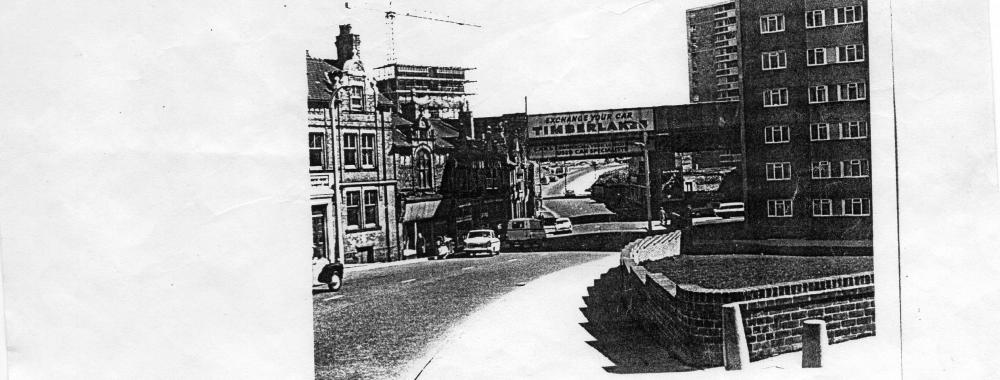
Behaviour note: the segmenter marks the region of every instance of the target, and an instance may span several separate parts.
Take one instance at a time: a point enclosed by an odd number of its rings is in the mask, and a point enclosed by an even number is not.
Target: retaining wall
[[[751,361],[801,349],[801,325],[805,319],[822,319],[828,323],[828,334],[831,344],[875,334],[873,272],[868,272],[763,286],[734,289],[706,289],[693,285],[677,284],[662,274],[650,272],[635,262],[631,255],[633,249],[642,246],[644,238],[630,243],[622,250],[621,263],[624,272],[623,289],[629,317],[641,324],[643,328],[655,336],[678,357],[692,365],[713,366],[723,365],[723,328],[728,323],[744,332]],[[723,314],[723,305],[738,305],[741,311],[738,321],[726,321]]]

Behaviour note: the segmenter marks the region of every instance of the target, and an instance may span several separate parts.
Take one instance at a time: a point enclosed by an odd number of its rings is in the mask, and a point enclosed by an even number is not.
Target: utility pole
[[[643,133],[643,140],[641,143],[637,142],[635,144],[642,147],[644,160],[645,174],[645,197],[646,209],[647,229],[647,233],[652,234],[653,229],[652,224],[651,186],[650,175],[651,177],[650,168],[649,157],[648,136],[648,132],[644,130]]]

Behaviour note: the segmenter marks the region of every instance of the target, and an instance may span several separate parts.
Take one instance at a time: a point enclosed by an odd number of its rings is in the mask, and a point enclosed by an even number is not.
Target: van
[[[512,247],[540,247],[542,242],[546,236],[545,231],[540,220],[529,218],[518,218],[508,221],[506,232],[506,239],[508,244]]]

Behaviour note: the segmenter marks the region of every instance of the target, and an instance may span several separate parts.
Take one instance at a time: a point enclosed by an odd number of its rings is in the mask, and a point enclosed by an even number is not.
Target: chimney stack
[[[344,25],[340,25],[340,33],[336,38],[335,45],[336,45],[338,57],[337,58],[339,62],[345,62],[352,59],[359,58],[360,50],[360,37],[356,34],[351,33],[351,24],[346,24]]]

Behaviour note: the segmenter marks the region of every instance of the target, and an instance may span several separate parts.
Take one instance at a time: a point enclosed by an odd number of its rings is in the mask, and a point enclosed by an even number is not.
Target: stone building
[[[332,261],[355,263],[396,260],[400,257],[396,203],[396,181],[394,163],[389,159],[392,137],[391,103],[377,92],[374,80],[368,75],[360,56],[360,37],[351,33],[351,25],[342,25],[336,39],[337,59],[320,59],[306,55],[308,89],[308,131],[314,256],[327,256]]]

